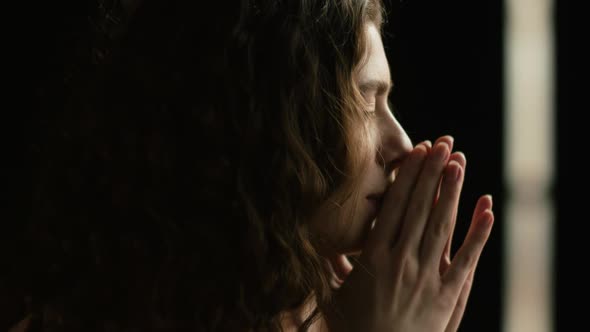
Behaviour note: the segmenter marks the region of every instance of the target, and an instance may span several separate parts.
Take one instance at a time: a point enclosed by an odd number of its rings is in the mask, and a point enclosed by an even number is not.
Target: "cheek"
[[[363,142],[358,145],[362,147],[362,150],[358,152],[360,171],[354,175],[356,182],[354,189],[362,191],[363,183],[369,175],[376,162],[379,163],[382,158],[379,151],[380,137],[377,128],[369,128],[366,134]]]
[[[360,166],[353,178],[362,178],[367,168],[375,159],[381,139],[380,132],[378,125],[378,116],[373,116],[366,120],[363,126],[359,126],[356,130],[357,134],[354,141],[348,143],[355,148],[348,151],[351,153],[350,157],[354,163]]]
[[[327,202],[314,217],[311,229],[313,236],[317,241],[317,249],[322,253],[337,251],[340,253],[357,251],[363,243],[370,228],[370,223],[366,223],[367,215],[367,207],[365,203],[358,198],[352,198],[339,206],[331,202]]]
[[[345,223],[345,214],[342,209],[346,209],[346,204],[343,205],[339,204],[334,200],[329,200],[323,204],[319,211],[314,215],[312,223],[312,230],[318,235],[326,236],[330,236],[335,233],[339,232],[339,231]]]

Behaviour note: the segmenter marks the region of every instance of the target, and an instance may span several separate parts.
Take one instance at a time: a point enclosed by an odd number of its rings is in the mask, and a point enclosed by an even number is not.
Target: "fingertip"
[[[447,176],[454,181],[458,181],[460,179],[463,169],[460,163],[454,160],[450,160],[446,168]]]
[[[479,222],[482,228],[487,229],[491,227],[494,221],[494,214],[492,210],[488,209],[487,209],[480,215]]]
[[[450,161],[451,160],[457,161],[464,169],[466,165],[466,158],[463,152],[457,151],[458,152],[453,152],[450,157]]]
[[[432,144],[430,140],[426,140],[420,143],[415,146],[415,150],[417,148],[424,148],[425,151],[429,152],[432,147]]]
[[[461,168],[462,167],[460,163],[458,161],[454,160],[450,160],[447,167],[448,167],[448,168],[452,166],[453,167],[457,167]]]
[[[446,135],[441,137],[436,140],[435,145],[442,142],[446,143],[448,146],[451,152],[454,144],[454,138],[450,135]]]
[[[493,206],[493,202],[492,195],[488,194],[481,196],[479,200],[478,199],[478,204],[481,210],[491,210]]]
[[[414,149],[415,152],[421,155],[425,155],[428,154],[430,148],[427,142],[429,143],[429,141],[425,141],[417,145]]]

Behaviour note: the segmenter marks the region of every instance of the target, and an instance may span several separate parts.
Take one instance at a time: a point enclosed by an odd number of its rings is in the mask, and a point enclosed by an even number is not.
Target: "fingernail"
[[[461,176],[462,170],[462,168],[459,164],[455,171],[455,181],[459,181],[459,180]]]
[[[485,228],[489,228],[493,222],[493,214],[490,209],[486,211],[490,211],[490,213],[486,213],[484,212],[485,215],[482,219],[482,224]]]
[[[458,161],[453,160],[451,161],[450,161],[447,167],[453,167],[455,168],[451,171],[453,172],[449,174],[450,178],[455,181],[459,181],[460,177],[461,177],[462,169],[461,165],[457,162]],[[452,166],[452,164],[454,164],[457,166]]]
[[[435,158],[441,161],[445,161],[448,156],[450,152],[449,151],[449,147],[447,143],[441,142],[440,144],[439,142],[435,148],[436,149],[435,154]]]

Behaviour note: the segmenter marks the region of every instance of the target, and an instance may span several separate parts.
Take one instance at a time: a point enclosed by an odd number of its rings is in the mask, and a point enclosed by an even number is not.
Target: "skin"
[[[323,320],[313,326],[311,330],[350,331],[406,331],[451,332],[457,330],[465,309],[477,263],[491,230],[494,219],[491,196],[481,196],[474,209],[469,231],[455,256],[451,257],[450,248],[467,158],[460,152],[452,153],[453,137],[445,136],[438,139],[432,145],[428,140],[413,147],[405,132],[393,116],[387,105],[387,94],[390,88],[389,69],[380,34],[374,25],[367,25],[368,45],[367,60],[358,75],[359,84],[372,113],[371,119],[375,122],[375,158],[364,175],[363,184],[359,189],[362,197],[375,193],[384,192],[382,203],[377,209],[375,223],[371,222],[375,208],[369,198],[360,203],[359,211],[347,225],[335,222],[320,231],[335,243],[327,258],[334,272],[335,295],[332,303],[320,305],[324,315]],[[345,255],[358,250],[360,245],[360,255],[354,269]],[[336,216],[328,214],[322,215],[323,220]],[[387,82],[380,86],[366,82]]]

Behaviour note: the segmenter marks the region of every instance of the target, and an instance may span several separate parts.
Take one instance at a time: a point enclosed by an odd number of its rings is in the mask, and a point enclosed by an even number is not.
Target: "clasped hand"
[[[474,209],[470,227],[459,250],[451,260],[450,247],[466,163],[465,156],[459,152],[452,153],[453,138],[446,136],[438,139],[432,147],[428,141],[418,144],[403,162],[393,183],[388,189],[374,227],[356,264],[340,288],[336,290],[332,302],[324,305],[323,312],[330,331],[352,331],[452,332],[457,330],[465,309],[477,263],[491,230],[494,219],[491,196],[487,195],[480,197]]]

